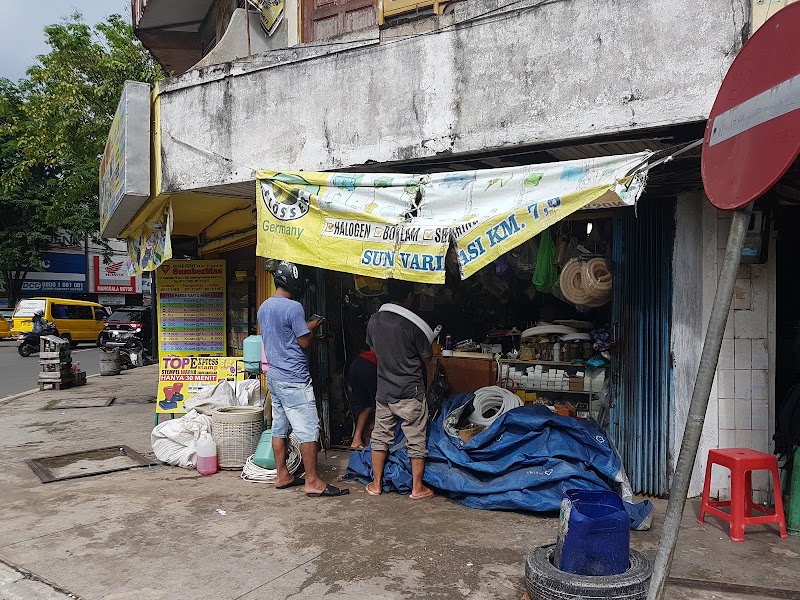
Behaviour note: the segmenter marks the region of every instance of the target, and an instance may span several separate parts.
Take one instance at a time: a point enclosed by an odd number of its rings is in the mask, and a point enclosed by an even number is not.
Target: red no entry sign
[[[735,59],[722,83],[710,115],[705,134],[702,155],[702,176],[706,194],[717,208],[729,210],[743,207],[770,189],[792,164],[800,152],[800,2],[785,7],[768,20],[748,41]]]

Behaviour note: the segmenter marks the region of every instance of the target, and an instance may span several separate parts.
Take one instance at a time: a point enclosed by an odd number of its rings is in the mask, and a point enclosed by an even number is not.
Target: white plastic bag
[[[211,431],[212,420],[210,416],[199,414],[196,410],[191,410],[179,419],[171,419],[156,426],[151,433],[151,441],[154,453],[159,460],[168,464],[185,468],[194,468],[197,462],[196,447],[200,435]]]
[[[218,382],[214,385],[203,390],[197,394],[186,400],[184,404],[187,411],[194,410],[201,414],[210,415],[217,409],[223,407],[239,405],[234,389],[228,381],[223,380]]]

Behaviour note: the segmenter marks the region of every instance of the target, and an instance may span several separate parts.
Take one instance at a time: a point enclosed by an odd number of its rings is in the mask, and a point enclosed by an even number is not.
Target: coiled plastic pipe
[[[260,467],[253,462],[253,454],[247,460],[241,474],[241,479],[257,483],[274,484],[277,474],[277,469],[267,469]],[[300,446],[299,439],[292,433],[287,441],[287,468],[290,474],[294,474],[300,466],[302,459],[300,452]]]
[[[480,389],[475,392],[475,396],[473,403],[474,409],[468,420],[475,425],[487,427],[502,414],[523,405],[521,398],[509,390],[496,386],[489,386]]]

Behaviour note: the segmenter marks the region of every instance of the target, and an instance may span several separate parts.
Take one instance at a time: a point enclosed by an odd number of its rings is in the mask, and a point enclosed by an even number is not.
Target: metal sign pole
[[[670,495],[647,600],[662,600],[673,557],[684,510],[691,477],[697,453],[724,332],[730,309],[737,272],[741,262],[741,253],[754,205],[750,204],[734,212],[718,283],[707,330],[677,465],[670,488]]]

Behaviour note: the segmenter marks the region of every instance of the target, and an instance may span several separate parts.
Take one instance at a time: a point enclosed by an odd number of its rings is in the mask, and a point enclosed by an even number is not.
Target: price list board
[[[192,260],[164,262],[157,270],[158,318],[160,356],[196,356],[200,355],[224,356],[226,347],[225,332],[226,297],[225,261]]]

